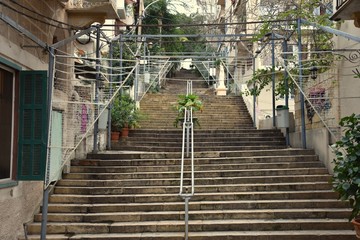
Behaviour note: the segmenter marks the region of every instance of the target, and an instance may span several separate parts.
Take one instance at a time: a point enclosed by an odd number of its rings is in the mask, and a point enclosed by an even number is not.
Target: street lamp
[[[316,66],[312,66],[310,69],[310,75],[311,79],[315,80],[317,77],[318,68]]]

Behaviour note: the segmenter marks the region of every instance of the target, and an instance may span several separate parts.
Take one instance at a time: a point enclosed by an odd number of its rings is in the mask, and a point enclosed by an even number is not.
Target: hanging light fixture
[[[310,75],[311,79],[315,80],[317,78],[318,68],[316,66],[312,66],[310,69]]]

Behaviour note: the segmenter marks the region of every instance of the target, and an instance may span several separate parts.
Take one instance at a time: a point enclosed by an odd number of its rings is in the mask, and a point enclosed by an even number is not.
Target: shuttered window
[[[18,169],[18,180],[44,180],[46,164],[46,155],[48,131],[47,97],[47,71],[20,71],[20,83],[19,124]]]

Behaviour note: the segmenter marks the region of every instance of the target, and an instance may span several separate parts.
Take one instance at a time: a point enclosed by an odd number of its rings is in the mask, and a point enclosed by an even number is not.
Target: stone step
[[[197,193],[193,196],[192,201],[215,201],[252,200],[262,200],[307,199],[337,199],[337,194],[330,190],[317,190],[315,191],[284,191],[262,192],[226,192],[204,193]],[[53,194],[48,201],[51,203],[81,203],[86,204],[93,203],[91,204],[100,203],[139,203],[164,202],[164,204],[170,202],[176,202],[180,200],[178,194],[136,194],[124,195],[126,194],[118,195],[87,195],[65,194]]]
[[[229,151],[237,151],[250,150],[255,151],[267,149],[283,149],[287,147],[284,145],[280,146],[272,145],[257,145],[255,146],[216,146],[200,147],[196,147],[194,151],[198,151],[202,152],[207,151],[218,151],[222,150]],[[114,150],[131,151],[140,151],[161,152],[180,152],[181,150],[181,146],[177,147],[173,147],[151,146],[127,146],[120,143],[114,142],[112,144],[112,149]]]
[[[197,202],[189,201],[189,211],[198,210],[214,210],[237,209],[266,209],[267,211],[270,209],[280,209],[317,208],[347,208],[348,206],[346,203],[338,200],[330,199],[296,199],[292,200],[275,200],[277,201],[269,200],[227,201],[205,201]],[[184,211],[184,202],[179,201],[166,204],[166,205],[161,202],[157,203],[126,203],[118,204],[120,203],[104,204],[75,204],[71,203],[67,204],[49,204],[48,212],[59,213],[65,213],[69,212],[74,213],[86,213],[109,212],[128,212],[147,211],[146,209],[153,211]]]
[[[232,184],[251,184],[265,183],[269,184],[286,182],[290,184],[295,182],[299,182],[300,178],[304,182],[317,182],[325,181],[329,182],[331,178],[329,174],[316,174],[312,175],[308,174],[309,175],[300,175],[290,176],[286,175],[278,176],[250,176],[246,177],[216,178],[206,178],[196,179],[196,184],[203,184],[201,185],[210,184],[225,184],[223,185]],[[143,179],[120,179],[115,181],[112,179],[88,180],[80,179],[63,179],[58,182],[59,186],[73,186],[96,187],[108,187],[131,186],[175,186],[173,185],[179,186],[181,180],[177,177],[175,178],[165,178]],[[185,178],[185,184],[189,184],[190,180]]]
[[[319,190],[326,190],[331,188],[330,184],[326,182],[316,182],[312,183],[302,183],[270,184],[259,184],[245,185],[235,184],[223,186],[221,185],[196,185],[196,193],[213,192],[233,192],[237,191],[244,192],[249,191],[253,192],[258,191],[288,191]],[[60,186],[54,190],[54,194],[68,194],[91,195],[89,194],[97,195],[112,194],[110,195],[121,194],[152,194],[175,193],[179,193],[179,185],[175,185],[173,186],[138,186],[130,187],[132,186],[106,187],[86,187],[82,186],[76,187],[72,187],[66,186],[62,187]]]
[[[282,149],[270,149],[254,151],[249,150],[239,151],[223,151],[201,152],[195,152],[194,155],[195,158],[216,158],[221,157],[225,158],[230,157],[239,157],[274,156],[272,157],[278,156],[301,155],[314,155],[314,150],[310,149],[298,149],[284,148]],[[87,156],[88,159],[104,159],[108,160],[113,159],[153,159],[176,158],[181,158],[181,152],[127,152],[109,151],[105,151],[100,153],[89,153]]]
[[[291,230],[287,231],[286,230],[276,231],[277,230],[269,231],[215,231],[189,232],[189,239],[194,240],[217,240],[221,239],[232,240],[289,240],[290,235],[292,240],[354,240],[354,231],[350,230],[300,230],[295,231]],[[140,240],[138,239],[147,240],[157,240],[161,239],[168,240],[184,240],[184,232],[145,232],[141,233],[124,233],[88,234],[67,234],[49,235],[46,240],[69,240],[69,236],[71,239],[102,240]],[[40,240],[40,236],[34,236],[30,235],[27,240]]]
[[[222,141],[210,141],[202,142],[194,141],[194,147],[195,149],[199,148],[210,147],[218,147],[218,148],[223,145],[224,145],[225,148],[229,147],[233,147],[256,146],[260,146],[264,145],[269,146],[285,146],[285,142],[283,138],[278,140],[258,141],[234,141],[230,142]],[[147,142],[136,140],[131,138],[127,138],[127,140],[122,142],[124,146],[130,146],[130,147],[135,145],[139,147],[141,146],[156,147],[154,146],[169,147],[180,147],[182,146],[181,142],[167,142],[147,141]]]
[[[208,231],[220,230],[221,231],[237,230],[239,231],[243,230],[253,231],[257,229],[256,222],[268,222],[268,226],[261,228],[265,231],[274,229],[281,230],[293,230],[297,229],[308,230],[316,229],[329,230],[339,229],[344,230],[351,230],[352,226],[346,217],[350,213],[341,209],[271,209],[267,210],[218,210],[192,211],[189,227],[189,231],[200,231],[205,224]],[[184,211],[162,211],[158,212],[152,211],[150,212],[135,212],[125,213],[121,212],[101,213],[57,213],[48,215],[48,219],[49,225],[48,229],[49,233],[65,233],[71,230],[66,226],[72,226],[75,233],[89,233],[91,228],[93,233],[97,233],[104,232],[104,227],[110,228],[110,232],[117,233],[133,232],[172,231],[176,232],[182,230],[184,225]],[[29,233],[40,233],[40,224],[35,224],[28,228]],[[41,222],[41,213],[34,216],[36,222]],[[141,226],[146,224],[147,228],[141,227],[137,229],[130,226]],[[177,224],[169,225],[169,221]],[[221,224],[222,220],[229,224]],[[272,221],[275,216],[278,220]],[[160,226],[162,228],[155,229]],[[157,224],[153,224],[157,221]]]
[[[284,169],[280,168],[268,169],[257,169],[221,170],[221,172],[217,170],[208,170],[196,171],[196,178],[222,177],[251,176],[268,176],[291,175],[321,174],[327,174],[327,170],[323,167],[302,168],[288,168]],[[175,178],[180,176],[180,168],[178,171],[158,172],[144,172],[122,173],[69,173],[64,175],[64,179],[70,179],[68,178],[77,179],[128,179],[161,178]],[[185,170],[184,175],[185,178],[189,177],[190,173]]]
[[[194,137],[199,137],[203,136],[210,137],[208,136],[217,137],[245,137],[268,136],[283,136],[280,130],[258,130],[254,129],[220,129],[212,130],[194,129]],[[150,134],[158,136],[169,136],[178,137],[182,135],[182,129],[169,129],[159,130],[149,129],[145,129],[139,128],[141,129],[131,129],[130,132],[133,135]]]
[[[197,173],[198,171],[219,170],[234,170],[257,169],[269,169],[292,168],[316,168],[323,167],[323,164],[318,161],[311,162],[310,161],[306,162],[279,162],[271,163],[267,162],[261,163],[254,163],[249,165],[249,163],[234,163],[208,164],[195,164],[194,169]],[[147,172],[165,172],[178,171],[181,163],[178,159],[177,164],[171,163],[173,164],[160,165],[136,166],[129,166],[107,165],[106,163],[102,166],[98,166],[82,165],[80,166],[72,165],[71,169],[71,173],[124,173]],[[184,171],[190,171],[189,161],[185,161]]]
[[[257,142],[262,140],[267,141],[282,141],[283,144],[284,138],[282,135],[275,136],[269,135],[270,136],[266,136],[258,137],[257,136],[251,137],[224,137],[204,136],[200,136],[194,137],[194,142],[197,143],[205,143],[203,142],[211,143],[218,142],[223,143],[225,142],[234,143],[234,142],[238,144],[249,142]],[[135,142],[155,142],[159,144],[166,142],[169,143],[182,143],[182,138],[181,138],[174,136],[173,137],[166,135],[168,136],[158,136],[150,134],[144,135],[136,134],[138,135],[131,134],[130,135],[126,140],[126,142],[132,141]]]
[[[275,164],[292,164],[297,163],[304,164],[310,162],[315,162],[319,165],[318,156],[314,155],[298,155],[294,156],[290,155],[288,156],[277,156],[273,157],[271,156],[241,157],[215,158],[198,158],[194,159],[194,163],[195,167],[202,165],[206,166],[209,165],[213,165],[217,166],[221,164],[235,164],[239,166],[244,165],[248,169],[252,168],[258,164],[269,166]],[[138,167],[159,166],[164,166],[162,165],[170,166],[175,165],[180,167],[181,159],[176,158],[162,159],[150,158],[148,159],[136,159],[132,160],[128,159],[114,160],[89,159],[79,160],[75,160],[71,161],[71,166],[126,166]],[[72,172],[74,172],[75,168],[72,168]]]

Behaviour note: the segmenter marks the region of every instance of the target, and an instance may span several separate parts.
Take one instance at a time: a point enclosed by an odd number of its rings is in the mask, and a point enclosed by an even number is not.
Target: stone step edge
[[[335,192],[330,189],[328,190],[304,191],[273,191],[269,192],[265,191],[247,192],[226,192],[196,193],[195,191],[194,197],[199,196],[203,196],[212,195],[216,196],[233,195],[259,195],[280,194],[280,195],[285,193],[290,194],[310,194],[315,192],[318,193],[328,193],[335,194]],[[141,197],[164,197],[169,196],[173,197],[178,195],[173,193],[171,194],[160,194],[156,193],[158,194],[114,194],[110,196],[109,195],[101,194],[97,195],[81,194],[54,194],[51,196],[64,197],[71,197],[92,198],[98,198],[103,197],[107,198],[112,197],[134,197],[132,198]]]
[[[268,224],[275,223],[279,224],[290,223],[338,223],[338,222],[351,224],[348,219],[344,218],[332,219],[328,218],[324,219],[314,219],[311,218],[307,219],[242,219],[236,219],[228,220],[224,219],[212,220],[189,220],[189,225],[219,224],[217,225],[224,224]],[[174,220],[165,220],[163,221],[148,221],[126,222],[100,223],[94,222],[96,223],[90,222],[78,222],[73,223],[69,222],[49,222],[49,224],[62,226],[63,225],[70,225],[85,226],[83,225],[92,226],[139,226],[144,225],[142,226],[163,225],[184,225],[184,221]],[[41,225],[41,222],[34,222],[30,225]]]
[[[192,239],[205,239],[209,240],[228,239],[239,239],[249,237],[251,237],[246,239],[269,240],[281,238],[281,240],[288,239],[290,235],[292,240],[293,239],[298,236],[302,239],[311,239],[311,237],[317,237],[316,239],[328,240],[327,239],[335,240],[342,236],[349,237],[353,236],[355,240],[355,232],[351,230],[299,230],[295,231],[231,231],[193,232],[189,232],[189,237]],[[136,240],[149,238],[150,240],[161,239],[184,240],[184,232],[165,232],[159,233],[143,232],[145,233],[121,234],[77,234],[72,236],[68,234],[47,235],[48,240],[54,239],[59,240],[64,240],[85,239],[89,240],[94,239],[108,240],[113,239],[136,239]],[[28,235],[28,240],[36,240],[40,239],[38,235]]]
[[[240,200],[218,201],[197,201],[189,202],[190,205],[199,205],[203,204],[207,205],[214,204],[259,204],[280,203],[315,203],[313,202],[320,203],[325,203],[330,202],[343,203],[342,201],[335,199],[291,199],[281,200],[275,199],[277,200]],[[116,206],[139,206],[148,205],[152,206],[157,205],[164,205],[164,202],[138,203],[87,203],[86,204],[82,203],[49,203],[49,206],[66,206],[70,207],[74,206],[89,207],[93,207]],[[165,204],[167,205],[184,205],[183,200],[178,202],[171,202]]]

